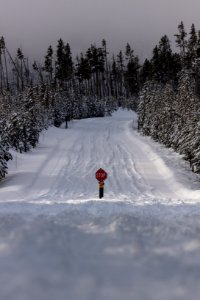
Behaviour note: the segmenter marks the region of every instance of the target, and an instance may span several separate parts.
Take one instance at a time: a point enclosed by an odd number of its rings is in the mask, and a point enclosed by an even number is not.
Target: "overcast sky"
[[[177,27],[182,19],[188,32],[192,23],[195,23],[196,29],[200,30],[200,0],[0,0],[0,35],[4,36],[8,47],[12,53],[19,47],[22,47],[24,54],[33,59],[39,60],[45,55],[47,48],[50,44],[55,46],[60,37],[71,46],[74,55],[78,54],[80,51],[84,51],[93,43],[100,45],[102,38],[106,39],[110,53],[123,50],[128,41],[142,60],[151,54],[152,49],[163,35],[167,34],[172,42],[174,40],[173,36],[177,31]]]

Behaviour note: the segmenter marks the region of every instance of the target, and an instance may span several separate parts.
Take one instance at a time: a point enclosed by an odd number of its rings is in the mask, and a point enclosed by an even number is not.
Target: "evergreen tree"
[[[57,47],[56,58],[56,79],[58,79],[60,83],[61,86],[63,86],[64,82],[66,82],[72,79],[73,73],[73,65],[71,51],[70,46],[68,43],[65,45],[62,39],[59,39]]]
[[[117,65],[116,60],[113,54],[112,60],[112,64],[110,77],[111,81],[111,95],[117,99],[119,98],[119,82],[121,83],[120,79],[121,79],[120,73],[118,68]],[[119,104],[120,106],[120,103]]]
[[[24,88],[24,83],[23,70],[23,66],[24,54],[23,54],[21,49],[19,47],[17,50],[17,57],[20,62],[20,67],[19,65],[20,72],[19,70],[21,81],[21,89],[23,92]]]
[[[182,61],[182,64],[185,68],[186,61],[185,63],[186,56],[187,42],[186,38],[187,34],[185,30],[185,28],[183,23],[181,20],[181,22],[178,26],[178,34],[175,34],[177,47],[179,47],[180,51],[180,53]]]
[[[159,45],[154,48],[153,51],[153,56],[151,60],[151,66],[152,75],[153,79],[161,83],[166,84],[167,82],[175,80],[176,74],[176,70],[174,67],[174,59],[168,37],[165,34],[160,40]]]
[[[134,55],[134,51],[133,51],[128,43],[127,43],[126,47],[126,51],[125,56],[126,54],[127,65],[125,73],[125,81],[127,85],[127,92],[128,90],[127,96],[137,95],[139,91],[139,67],[140,69],[139,61],[138,57]]]
[[[119,84],[119,93],[118,93],[120,98],[122,99],[125,95],[124,77],[124,56],[122,51],[120,50],[119,54],[117,56],[117,66],[118,72],[119,78],[118,76]]]
[[[64,76],[67,81],[72,79],[73,75],[73,65],[71,49],[69,43],[67,43],[64,47],[64,61],[65,69]]]
[[[95,90],[95,94],[96,94],[98,98],[102,98],[103,94],[102,87],[103,76],[105,69],[105,60],[104,53],[102,49],[103,48],[98,48],[94,45],[91,45],[91,46],[87,51],[86,55],[87,59],[88,59],[92,74],[92,82],[93,90]]]
[[[50,45],[47,51],[47,53],[45,57],[44,65],[44,69],[48,74],[48,78],[49,76],[48,80],[51,84],[52,83],[53,75],[53,50],[51,45]]]
[[[64,43],[62,39],[59,39],[58,41],[56,55],[56,76],[55,74],[56,79],[57,79],[62,82],[64,81],[64,67],[65,69],[64,60]]]
[[[188,40],[187,47],[188,51],[187,52],[187,58],[188,68],[191,68],[193,63],[194,63],[195,59],[197,55],[197,35],[196,30],[194,24],[192,24],[190,34],[190,36]]]
[[[2,180],[5,176],[7,173],[7,161],[11,159],[12,159],[12,155],[8,152],[8,148],[1,140],[0,138],[0,180]]]
[[[89,80],[91,77],[91,66],[87,57],[84,57],[83,53],[81,53],[80,55],[80,59],[78,56],[77,60],[77,64],[76,75],[79,81],[82,82],[84,80]]]
[[[150,81],[153,79],[152,63],[147,59],[146,58],[141,68],[140,73],[140,78],[139,76],[140,80],[141,86],[143,86],[145,82]]]

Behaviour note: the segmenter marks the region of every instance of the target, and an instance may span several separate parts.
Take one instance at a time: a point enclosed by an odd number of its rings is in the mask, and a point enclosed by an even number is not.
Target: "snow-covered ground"
[[[61,128],[51,128],[41,136],[40,144],[37,148],[26,154],[13,153],[13,160],[9,165],[9,173],[5,180],[0,183],[0,299],[13,300],[133,300],[170,300],[180,299],[200,300],[200,181],[199,177],[191,172],[186,162],[177,154],[145,137],[138,135],[136,117],[133,112],[120,110],[111,117],[70,121],[68,130]],[[105,198],[98,200],[98,184],[95,178],[95,171],[101,167],[107,171],[108,177],[105,183]]]

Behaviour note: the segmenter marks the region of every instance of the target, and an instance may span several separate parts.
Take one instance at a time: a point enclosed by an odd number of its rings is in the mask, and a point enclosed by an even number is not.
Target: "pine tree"
[[[71,51],[70,47],[68,43],[65,45],[62,39],[59,39],[58,42],[56,56],[56,73],[55,77],[59,82],[61,87],[63,87],[65,82],[70,81],[68,80],[72,79],[73,73],[73,65]]]
[[[62,39],[59,39],[58,41],[56,55],[56,71],[55,78],[60,81],[60,84],[62,84],[64,80],[64,67],[65,69],[64,62],[64,43]]]
[[[64,76],[67,81],[72,79],[73,75],[73,63],[71,49],[69,43],[67,43],[64,47],[64,66],[63,66],[65,69]]]
[[[187,34],[185,30],[185,28],[183,22],[181,21],[182,22],[178,25],[178,29],[179,33],[174,35],[176,37],[176,41],[177,47],[181,48],[180,49],[180,53],[182,61],[182,64],[185,68],[186,61],[185,63],[186,56],[187,42],[186,38]]]
[[[112,60],[112,64],[110,77],[111,87],[111,95],[117,99],[119,98],[119,81],[120,83],[121,85],[121,80],[120,80],[121,78],[119,70],[117,66],[116,60],[113,54]],[[119,107],[121,105],[120,101],[119,103]]]
[[[102,98],[103,94],[102,87],[103,76],[105,69],[105,60],[104,53],[102,49],[103,48],[98,48],[94,45],[90,45],[92,46],[87,50],[86,55],[87,59],[88,59],[92,74],[92,87],[95,92],[95,96],[96,94],[98,98]]]
[[[174,59],[168,37],[165,35],[160,39],[158,47],[157,45],[153,50],[153,56],[151,60],[151,66],[149,65],[151,68],[152,78],[157,81],[161,83],[166,84],[167,82],[175,80],[176,76],[176,70],[174,67]]]
[[[117,56],[117,66],[119,77],[119,91],[118,95],[119,93],[119,98],[121,98],[122,99],[125,95],[124,77],[124,56],[122,51],[120,50],[119,54]]]
[[[20,62],[20,66],[19,67],[20,71],[19,72],[21,80],[21,89],[23,92],[24,88],[24,84],[23,69],[23,64],[24,56],[21,49],[19,47],[17,50],[17,57]]]
[[[83,53],[80,54],[80,59],[78,56],[77,61],[76,75],[79,81],[82,82],[84,80],[89,80],[91,77],[91,66],[87,57],[84,57]]]
[[[48,79],[49,83],[52,83],[53,75],[53,50],[51,45],[50,45],[47,51],[47,53],[45,57],[44,65],[44,69],[48,74]]]
[[[109,52],[107,50],[107,43],[105,39],[103,39],[102,42],[102,46],[104,57],[105,66],[104,68],[105,70],[105,74],[103,80],[104,78],[104,95],[108,96],[109,97],[111,93],[110,88],[109,74],[108,65],[108,56]]]
[[[12,155],[8,152],[8,148],[1,140],[0,138],[0,180],[2,180],[4,178],[7,173],[7,161],[11,159],[12,159]]]
[[[5,87],[7,90],[8,91],[10,87],[9,83],[8,72],[7,60],[6,51],[6,47],[4,37],[2,36],[0,40],[0,58],[1,74],[1,91],[3,87],[3,80],[2,76],[5,76],[6,85]],[[4,73],[3,64],[3,57],[4,59],[5,72]]]
[[[139,91],[139,70],[140,66],[139,63],[139,59],[138,57],[134,55],[134,49],[133,51],[128,43],[127,42],[126,48],[126,52],[125,52],[127,63],[125,74],[125,80],[127,87],[127,94],[128,98],[130,96],[137,95]]]
[[[141,68],[139,76],[140,76],[140,82],[142,86],[143,86],[145,82],[150,81],[153,79],[152,64],[148,59],[145,59],[145,60]]]
[[[192,24],[190,34],[190,36],[188,40],[187,47],[187,67],[190,68],[191,68],[195,60],[197,53],[197,35],[196,30],[194,24]]]

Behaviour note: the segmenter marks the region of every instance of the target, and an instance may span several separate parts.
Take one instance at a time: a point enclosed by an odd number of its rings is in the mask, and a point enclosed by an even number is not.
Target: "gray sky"
[[[45,55],[47,48],[50,44],[55,46],[60,36],[66,42],[70,44],[74,55],[85,50],[93,43],[100,45],[102,38],[106,39],[110,53],[123,50],[127,42],[129,42],[137,54],[143,59],[151,54],[152,49],[158,42],[162,35],[167,34],[172,42],[174,40],[173,36],[177,31],[177,27],[182,19],[188,32],[192,23],[194,23],[198,31],[200,28],[200,0],[95,0],[0,0],[0,35],[4,36],[8,47],[13,54],[18,47],[22,47],[24,54],[33,59],[39,60]]]

